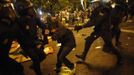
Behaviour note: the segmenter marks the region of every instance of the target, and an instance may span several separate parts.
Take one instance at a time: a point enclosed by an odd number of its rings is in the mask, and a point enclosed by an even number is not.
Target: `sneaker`
[[[58,73],[56,74],[61,75],[73,75],[71,70],[69,69],[67,70],[61,71]]]
[[[78,58],[82,60],[80,61],[85,61],[85,57],[81,55],[74,55]]]
[[[67,67],[62,67],[61,71],[57,74],[60,75],[74,75],[75,73],[75,68],[71,69]]]

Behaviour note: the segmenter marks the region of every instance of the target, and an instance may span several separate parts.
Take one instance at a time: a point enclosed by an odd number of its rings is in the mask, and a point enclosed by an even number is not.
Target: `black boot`
[[[121,56],[117,56],[118,60],[116,65],[119,66],[123,65],[124,63],[124,61],[122,57]]]

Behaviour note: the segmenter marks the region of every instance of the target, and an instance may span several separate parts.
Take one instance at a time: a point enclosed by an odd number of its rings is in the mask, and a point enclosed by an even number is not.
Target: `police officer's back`
[[[110,15],[111,12],[109,7],[107,6],[102,5],[104,4],[101,4],[95,8],[94,6],[94,11],[93,9],[92,13],[90,17],[90,19],[85,25],[84,23],[83,27],[87,27],[94,26],[94,31],[97,32],[101,32],[106,30],[110,30],[110,17],[111,13]]]
[[[17,37],[18,39],[19,44],[20,42],[22,49],[23,47],[23,51],[28,55],[26,56],[29,56],[33,62],[32,66],[30,67],[35,71],[36,75],[42,75],[41,72],[40,66],[40,62],[44,60],[46,56],[46,55],[43,51],[44,46],[43,45],[41,40],[40,42],[40,38],[39,40],[37,32],[37,27],[42,27],[40,28],[44,29],[43,23],[41,22],[39,18],[36,17],[36,13],[35,12],[32,4],[30,0],[18,0],[16,4],[18,4],[15,6],[19,7],[17,9],[19,15],[18,24],[21,29],[20,32],[21,35],[20,35]]]
[[[95,40],[99,37],[102,37],[105,43],[107,49],[111,52],[117,56],[118,60],[117,64],[119,64],[121,59],[121,56],[118,50],[113,46],[112,42],[112,38],[111,34],[112,36],[111,29],[111,12],[109,7],[101,5],[99,0],[93,0],[92,2],[96,4],[94,6],[95,8],[92,12],[90,19],[85,25],[82,26],[85,27],[89,27],[94,26],[94,31],[91,33],[92,34],[85,39],[86,40],[84,50],[82,54],[80,55],[76,55],[76,56],[84,61],[85,61],[85,59],[90,47]]]

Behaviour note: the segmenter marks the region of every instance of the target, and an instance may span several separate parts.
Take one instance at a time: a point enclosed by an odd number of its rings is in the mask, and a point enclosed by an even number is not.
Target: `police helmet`
[[[28,8],[33,7],[33,5],[31,1],[29,0],[17,0],[16,3],[17,9],[21,11],[22,10],[24,10]]]
[[[11,7],[9,6],[13,7],[13,3],[12,2],[14,1],[10,0],[0,0],[0,10],[5,7]]]
[[[17,11],[20,15],[24,15],[27,14],[27,9],[33,7],[33,5],[31,1],[32,0],[17,0],[15,3],[15,4]]]
[[[0,8],[5,7],[11,6],[10,5],[11,2],[12,4],[12,0],[0,0]]]

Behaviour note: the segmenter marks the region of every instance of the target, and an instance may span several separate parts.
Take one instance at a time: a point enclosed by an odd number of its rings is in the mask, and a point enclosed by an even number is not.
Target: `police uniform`
[[[17,0],[19,1],[15,4],[17,4],[16,6],[18,7],[17,10],[20,16],[18,20],[18,24],[21,29],[19,32],[20,32],[20,35],[18,36],[17,37],[19,43],[20,43],[23,50],[32,60],[33,62],[32,66],[29,68],[31,68],[35,71],[36,75],[42,75],[40,67],[41,60],[42,62],[45,59],[46,55],[43,50],[44,48],[43,42],[40,40],[39,39],[37,35],[37,27],[39,27],[43,29],[45,28],[43,22],[42,23],[40,19],[36,17],[36,14],[32,5],[30,1],[28,0]],[[38,48],[37,46],[40,45],[42,46]]]
[[[22,65],[11,58],[9,57],[9,53],[11,46],[12,42],[15,38],[15,35],[18,30],[18,26],[16,24],[15,26],[16,15],[14,9],[13,9],[11,0],[0,0],[0,75],[24,75],[23,70],[23,69]]]
[[[116,2],[114,7],[112,7],[111,11],[112,9],[111,14],[111,22],[113,26],[112,29],[112,34],[113,32],[112,37],[114,38],[115,36],[115,45],[118,46],[121,44],[120,41],[119,42],[121,32],[120,25],[124,16],[126,16],[126,21],[127,19],[127,5],[125,3],[121,2]]]
[[[92,34],[85,39],[86,40],[84,50],[82,54],[83,55],[77,55],[75,56],[83,60],[84,61],[88,52],[89,49],[92,44],[98,37],[102,37],[108,50],[116,55],[118,56],[116,57],[120,60],[116,63],[119,63],[121,58],[121,56],[118,50],[113,46],[112,41],[111,25],[111,13],[110,9],[106,6],[104,6],[100,4],[98,7],[93,10],[90,18],[90,22],[89,20],[83,27],[87,27],[94,26],[94,31],[91,33]]]

